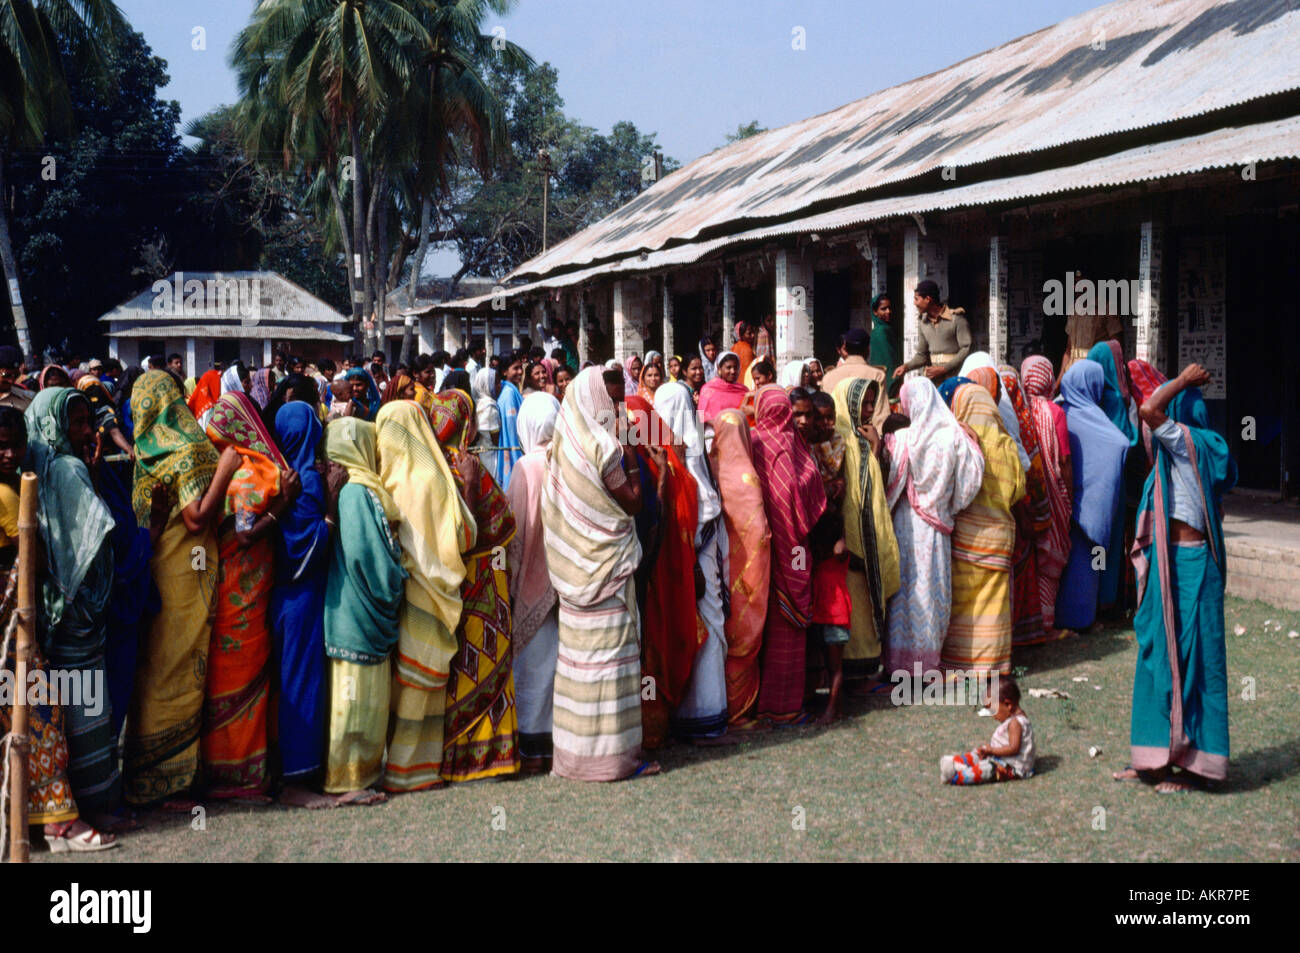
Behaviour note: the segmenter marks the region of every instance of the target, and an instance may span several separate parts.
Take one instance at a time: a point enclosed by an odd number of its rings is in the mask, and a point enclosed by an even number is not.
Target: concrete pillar
[[[873,300],[877,295],[888,294],[887,277],[888,266],[886,236],[873,234],[870,238],[870,250],[869,259],[871,270],[871,296]]]
[[[1162,324],[1160,310],[1160,295],[1163,277],[1164,229],[1160,223],[1149,220],[1141,223],[1138,276],[1140,281],[1140,290],[1136,311],[1136,355],[1138,359],[1147,361],[1167,375],[1162,345]]]
[[[511,311],[511,344],[512,350],[518,350],[520,342],[518,311],[517,307],[512,306]]]
[[[934,280],[939,286],[941,298],[946,301],[948,289],[947,262],[940,243],[936,240],[923,237],[917,225],[907,225],[904,232],[903,285],[902,291],[904,308],[903,338],[904,360],[908,360],[916,353],[919,336],[919,316],[914,303],[914,290],[919,281],[926,279]]]
[[[192,377],[196,378],[200,375],[197,367],[196,340],[193,336],[185,338],[185,359],[186,373],[187,377]]]
[[[589,343],[588,332],[589,308],[585,291],[579,291],[578,312],[578,320],[579,328],[577,346],[578,357],[580,364],[589,360]]]
[[[464,337],[462,327],[462,320],[459,315],[445,314],[443,318],[444,325],[443,332],[443,347],[449,354],[453,354],[463,346]]]
[[[262,367],[271,367],[273,352],[271,339],[265,339],[263,342]]]
[[[614,358],[621,363],[630,355],[643,355],[645,347],[645,329],[649,322],[649,304],[636,281],[621,280],[614,283],[613,294]]]
[[[430,354],[439,349],[439,340],[437,319],[426,315],[418,318],[418,331],[419,335],[418,354]]]
[[[1008,363],[1009,312],[1010,308],[1008,256],[1008,243],[1005,236],[990,236],[989,257],[989,302],[988,306],[989,322],[989,354],[998,365]]]
[[[775,273],[776,366],[778,373],[792,360],[808,357],[813,353],[814,338],[813,329],[813,269],[811,261],[805,259],[796,251],[782,249],[776,254]]]
[[[730,349],[735,339],[735,278],[729,269],[724,269],[722,281],[722,329],[723,340],[720,344],[719,351]]]
[[[668,359],[673,355],[675,346],[673,322],[674,318],[671,288],[666,277],[661,280],[662,306],[662,346],[666,368]]]

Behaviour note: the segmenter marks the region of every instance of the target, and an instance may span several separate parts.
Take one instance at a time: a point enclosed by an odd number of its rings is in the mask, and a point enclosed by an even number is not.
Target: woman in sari
[[[699,339],[698,348],[698,355],[702,363],[705,383],[717,376],[717,369],[716,362],[718,354],[718,349],[712,338],[707,335]]]
[[[1016,536],[1012,567],[1012,645],[1038,644],[1047,640],[1041,607],[1038,573],[1038,538],[1050,530],[1051,516],[1042,451],[1030,406],[1021,386],[1020,376],[1012,366],[1003,365],[997,368],[1002,391],[1007,396],[1016,416],[1020,437],[1020,445],[1029,459],[1029,467],[1025,470],[1026,494],[1013,510],[1016,523]]]
[[[495,555],[505,548],[515,533],[515,520],[503,492],[469,449],[474,435],[474,409],[469,394],[455,389],[437,395],[431,417],[432,428],[451,469],[458,492],[472,516],[478,532],[473,547],[464,554],[465,577],[460,586],[463,606],[456,632],[458,650],[453,657],[447,686],[441,778],[445,781],[468,781],[516,773],[519,768],[516,740],[517,723],[514,698],[511,613],[506,568]]]
[[[1126,602],[1124,581],[1128,566],[1126,541],[1131,541],[1138,499],[1146,474],[1143,455],[1131,453],[1126,457],[1122,492],[1116,504],[1117,512],[1111,526],[1111,538],[1106,542],[1106,560],[1101,576],[1098,598],[1100,608],[1122,610]],[[1102,366],[1104,384],[1100,406],[1102,411],[1129,441],[1130,449],[1138,445],[1141,435],[1136,403],[1133,399],[1120,343],[1112,339],[1093,345],[1086,357]]]
[[[777,382],[789,392],[796,388],[807,388],[809,377],[808,365],[806,361],[800,360],[792,360],[782,369]]]
[[[417,385],[414,379],[405,372],[399,372],[393,376],[386,386],[382,396],[381,403],[386,403],[400,399],[414,400],[417,392]]]
[[[524,399],[517,422],[524,451],[505,496],[516,521],[516,533],[507,546],[507,563],[510,568],[510,599],[513,618],[514,670],[519,750],[524,773],[539,773],[549,770],[553,752],[552,730],[554,685],[558,646],[557,596],[550,580],[541,513],[542,489],[547,476],[547,452],[551,444],[561,404],[549,394],[537,394]]]
[[[390,706],[391,650],[398,641],[399,617],[408,573],[403,568],[401,547],[392,527],[402,516],[378,474],[375,425],[354,417],[332,421],[325,429],[326,458],[347,470],[348,482],[339,492],[338,511],[342,531],[333,545],[325,592],[324,637],[330,675],[330,710],[324,791],[344,804],[373,804],[385,799],[381,793],[369,790],[381,780]]]
[[[845,444],[843,475],[846,489],[842,508],[844,540],[850,556],[847,577],[852,606],[849,642],[845,649],[845,665],[866,674],[882,660],[883,640],[887,633],[885,608],[900,586],[900,555],[889,512],[884,479],[877,455],[882,440],[871,423],[877,400],[881,399],[879,385],[870,379],[856,378],[842,381],[835,387],[836,429]]]
[[[78,391],[64,387],[44,387],[26,410],[29,466],[38,476],[39,503],[38,522],[45,559],[39,619],[43,652],[53,669],[84,673],[83,678],[103,684],[106,637],[104,615],[113,587],[113,551],[109,537],[114,525],[109,509],[96,493],[85,461],[96,441],[89,401]],[[117,810],[122,796],[111,710],[105,699],[83,697],[72,701],[64,699],[65,730],[69,753],[69,778],[78,807],[98,826],[104,826],[101,817]]]
[[[253,371],[250,378],[249,395],[253,400],[260,410],[265,408],[271,397],[274,387],[271,368],[267,367]]]
[[[121,452],[131,455],[134,451],[130,438],[123,430],[117,409],[106,385],[101,382],[92,374],[85,374],[80,376],[76,384],[77,389],[89,400],[97,432],[107,441],[111,441]]]
[[[648,403],[654,402],[656,392],[664,384],[664,372],[661,363],[647,362],[641,372],[637,395]]]
[[[285,404],[275,415],[276,434],[286,462],[297,475],[300,489],[279,521],[280,529],[271,611],[275,665],[278,675],[278,714],[277,739],[281,772],[286,784],[280,796],[285,803],[311,808],[333,807],[334,800],[306,790],[324,768],[327,710],[323,615],[325,585],[329,568],[331,531],[338,526],[338,494],[347,476],[341,467],[327,465],[325,477],[317,467],[316,456],[323,428],[316,410],[306,402],[297,400]]]
[[[691,583],[683,600],[696,610],[695,649],[684,694],[672,717],[673,735],[704,745],[725,735],[728,715],[725,667],[727,652],[725,627],[729,587],[726,562],[728,548],[720,494],[708,467],[705,452],[705,435],[688,388],[679,384],[661,386],[653,409],[680,444],[671,448],[689,481],[694,484],[696,508],[693,533],[689,534],[688,564],[691,569]]]
[[[1148,362],[1138,359],[1133,359],[1127,362],[1134,401],[1140,404],[1149,399],[1168,379],[1161,372]],[[1146,455],[1147,467],[1155,466],[1155,450],[1151,429],[1143,420],[1139,419],[1141,438]]]
[[[230,364],[221,375],[220,382],[220,391],[221,395],[234,392],[246,393],[250,382],[249,372],[240,361],[236,360]]]
[[[1226,779],[1229,754],[1228,690],[1223,599],[1226,565],[1222,524],[1222,494],[1234,485],[1237,473],[1225,438],[1211,429],[1200,389],[1211,376],[1195,363],[1144,401],[1139,414],[1156,439],[1156,464],[1144,488],[1133,555],[1139,586],[1139,606],[1134,621],[1139,650],[1134,682],[1131,730],[1131,768],[1115,776],[1122,780],[1152,771],[1159,793],[1183,792],[1204,780]]]
[[[383,402],[374,377],[364,367],[352,367],[345,376],[351,387],[350,397],[353,403],[355,414],[368,421],[375,421],[377,412]]]
[[[380,479],[399,513],[398,538],[402,548],[402,566],[408,574],[398,620],[398,638],[391,697],[392,721],[383,787],[392,793],[442,787],[443,721],[450,664],[457,647],[455,632],[462,611],[461,586],[467,572],[463,556],[474,546],[476,531],[474,518],[457,491],[455,480],[432,430],[429,417],[415,402],[397,401],[382,407],[375,421]]]
[[[1070,533],[1071,549],[1058,592],[1055,621],[1058,628],[1080,631],[1090,628],[1096,619],[1103,570],[1118,555],[1106,551],[1121,513],[1125,459],[1131,442],[1100,408],[1106,382],[1100,365],[1090,359],[1079,359],[1061,376],[1060,389],[1068,429],[1073,473],[1072,497],[1074,501]],[[1097,555],[1103,556],[1103,566],[1096,566]]]
[[[952,575],[951,540],[956,514],[965,509],[982,489],[984,465],[977,443],[964,433],[928,377],[907,378],[900,390],[900,408],[910,419],[909,425],[885,437],[885,445],[890,461],[887,496],[900,555],[900,589],[887,603],[886,669],[892,674],[902,671],[908,678],[937,668],[952,609]]]
[[[984,462],[980,491],[956,516],[951,540],[952,558],[952,607],[948,631],[942,646],[940,661],[944,667],[961,670],[1009,674],[1012,637],[1011,571],[1017,526],[1011,510],[1025,495],[1025,477],[1015,443],[1005,429],[995,401],[997,384],[995,371],[988,385],[978,382],[960,385],[952,393],[951,402],[954,418],[975,433]],[[991,376],[988,367],[973,371],[980,379]]]
[[[517,417],[523,400],[519,387],[523,374],[524,358],[523,354],[516,354],[502,362],[505,366],[497,402],[500,420],[500,431],[498,437],[500,449],[497,454],[494,474],[497,484],[504,489],[508,488],[512,469],[522,453],[519,447]]]
[[[613,371],[611,381],[601,368],[584,369],[569,387],[554,433],[542,503],[549,574],[559,600],[559,643],[554,702],[554,775],[578,780],[607,781],[659,772],[657,763],[642,761],[641,678],[639,624],[633,575],[642,557],[633,519],[641,506],[640,474],[632,453],[618,442],[616,401],[623,401],[621,371]],[[662,449],[651,447],[649,453],[667,465]]]
[[[1046,530],[1039,533],[1035,540],[1038,593],[1045,635],[1049,639],[1061,637],[1062,632],[1056,627],[1055,608],[1060,581],[1070,550],[1071,489],[1073,480],[1067,423],[1064,412],[1050,397],[1055,382],[1052,362],[1045,357],[1034,355],[1022,362],[1021,374],[1029,400],[1032,424],[1040,450],[1048,508],[1049,521]]]
[[[752,434],[754,468],[763,491],[765,509],[772,535],[771,592],[762,651],[759,716],[778,724],[803,724],[811,717],[803,711],[806,635],[812,608],[812,579],[809,534],[827,506],[824,487],[812,453],[794,426],[791,403],[784,389],[774,383],[757,390],[752,399],[754,418]]]
[[[727,542],[728,610],[725,626],[727,653],[725,668],[729,727],[733,730],[753,730],[759,724],[753,716],[759,693],[759,658],[767,615],[771,572],[771,533],[764,508],[763,493],[754,467],[749,426],[739,408],[720,411],[711,422],[715,436],[709,452],[709,464],[721,497]]]
[[[210,369],[198,378],[195,388],[188,398],[187,403],[201,430],[206,428],[207,419],[212,406],[222,393],[221,373],[214,369]]]
[[[499,466],[499,451],[495,449],[499,438],[501,422],[500,412],[494,396],[496,372],[493,368],[485,367],[476,372],[472,380],[472,396],[475,408],[477,431],[475,446],[481,449],[479,458],[484,468],[495,476]],[[426,410],[432,411],[432,394]]]
[[[207,791],[211,797],[268,801],[268,710],[270,694],[271,633],[268,612],[274,581],[274,529],[298,490],[299,477],[288,478],[288,466],[249,397],[240,392],[223,394],[213,406],[206,433],[219,452],[233,447],[240,455],[240,466],[229,483],[217,538],[220,556],[215,613],[208,656],[205,708],[200,745]]]
[[[722,410],[730,408],[739,408],[750,390],[738,381],[740,364],[738,356],[733,352],[728,351],[720,355],[717,360],[717,376],[705,383],[700,391],[698,405],[699,420],[703,423],[708,423]]]
[[[215,528],[224,509],[227,486],[243,460],[233,447],[218,454],[187,408],[175,379],[165,371],[148,371],[138,379],[132,392],[136,455],[132,501],[138,525],[151,526],[151,513],[164,528],[153,537],[151,569],[162,602],[143,643],[126,735],[124,765],[126,801],[141,805],[163,800],[175,809],[189,811],[193,803],[180,797],[194,783],[198,766],[199,742],[219,559]]]

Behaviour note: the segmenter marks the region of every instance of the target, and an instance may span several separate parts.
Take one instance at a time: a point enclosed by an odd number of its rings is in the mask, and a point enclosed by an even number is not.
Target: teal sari
[[[1226,778],[1229,754],[1227,673],[1223,597],[1226,571],[1221,504],[1222,494],[1236,482],[1236,471],[1225,438],[1210,429],[1200,390],[1188,389],[1170,404],[1169,416],[1181,428],[1197,474],[1205,516],[1205,542],[1193,545],[1173,545],[1170,533],[1171,456],[1157,441],[1155,465],[1143,489],[1133,559],[1137,574],[1139,606],[1134,620],[1139,651],[1134,683],[1131,734],[1132,767],[1143,771],[1178,766],[1208,779]]]

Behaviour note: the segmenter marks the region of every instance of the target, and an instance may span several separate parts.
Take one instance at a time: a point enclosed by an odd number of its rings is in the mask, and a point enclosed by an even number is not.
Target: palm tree
[[[295,163],[314,174],[323,169],[333,191],[344,185],[351,190],[350,280],[353,284],[353,316],[359,337],[371,305],[372,289],[367,232],[365,138],[381,120],[392,96],[411,80],[415,50],[427,39],[420,21],[411,13],[412,0],[261,0],[235,42],[230,61],[238,73],[244,108],[241,113],[245,128],[253,130],[248,143],[256,156],[275,143],[288,166]],[[336,211],[342,214],[341,196],[336,194]]]
[[[66,131],[72,122],[72,111],[60,48],[65,45],[86,77],[103,78],[106,74],[103,54],[126,27],[126,21],[112,0],[0,0],[0,259],[8,287],[8,296],[19,347],[29,356],[32,346],[11,239],[5,197],[4,163],[11,149],[40,146],[48,133]]]

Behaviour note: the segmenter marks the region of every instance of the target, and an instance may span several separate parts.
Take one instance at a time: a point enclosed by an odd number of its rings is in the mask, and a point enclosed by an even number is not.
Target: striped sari
[[[264,794],[268,785],[267,761],[271,642],[268,612],[274,580],[274,537],[270,533],[244,547],[238,539],[238,529],[247,529],[265,513],[280,489],[280,470],[289,468],[262,420],[256,405],[243,393],[233,392],[222,395],[212,407],[206,433],[219,452],[229,445],[239,451],[242,463],[228,486],[218,538],[220,557],[215,614],[208,656],[207,687],[200,745],[208,794],[216,799]]]
[[[132,394],[136,457],[132,502],[139,525],[148,526],[153,487],[164,486],[172,506],[168,521],[152,554],[151,567],[161,598],[161,609],[153,620],[142,647],[126,734],[124,767],[126,800],[140,805],[163,800],[188,790],[196,778],[208,656],[219,561],[215,529],[209,528],[196,535],[187,531],[180,510],[202,498],[214,476],[218,454],[189,411],[171,374],[149,370],[136,381]]]
[[[453,657],[446,695],[442,776],[446,781],[468,781],[516,773],[519,769],[513,671],[511,611],[506,567],[499,557],[515,534],[515,520],[502,489],[469,449],[475,418],[471,399],[464,391],[452,390],[435,395],[430,423],[448,461],[459,495],[473,515],[478,532],[474,545],[464,556],[465,578],[460,587],[463,606],[456,632],[457,652]]]
[[[634,576],[641,554],[633,517],[627,514],[609,492],[624,485],[623,451],[615,436],[616,411],[603,383],[602,368],[594,367],[583,370],[568,388],[552,442],[549,470],[542,503],[548,570],[559,599],[559,650],[555,681],[553,773],[574,780],[613,781],[632,775],[640,762],[642,740],[640,638]]]
[[[1010,673],[1011,641],[1011,571],[1016,526],[1010,510],[1025,494],[1025,476],[1014,441],[1007,432],[990,392],[977,383],[958,386],[952,397],[953,415],[976,433],[984,460],[984,475],[979,491],[967,507],[957,514],[952,535],[952,614],[939,661],[945,668]]]
[[[1063,467],[1070,454],[1069,442],[1062,445],[1059,435],[1064,426],[1064,411],[1049,398],[1055,381],[1053,367],[1050,359],[1040,356],[1030,356],[1023,362],[1021,372],[1025,391],[1029,396],[1032,427],[1039,444],[1049,516],[1048,527],[1036,538],[1038,590],[1043,625],[1047,631],[1055,630],[1055,606],[1061,577],[1069,555],[1070,544],[1071,490],[1064,478]]]
[[[397,534],[402,547],[402,565],[408,574],[401,608],[391,704],[395,717],[390,733],[383,785],[386,790],[401,792],[441,785],[447,681],[457,646],[454,633],[462,612],[461,585],[467,576],[463,555],[473,548],[477,532],[474,518],[457,491],[455,480],[432,430],[428,416],[415,401],[397,400],[381,407],[375,421],[380,477],[401,516]]]
[[[730,611],[725,624],[727,656],[725,665],[729,724],[735,725],[753,716],[759,693],[759,659],[767,613],[771,567],[771,533],[764,508],[762,490],[753,464],[749,428],[742,411],[728,408],[718,413],[711,422],[715,434],[708,460],[721,495],[728,543],[729,601]]]
[[[1019,432],[1019,444],[1030,464],[1025,470],[1027,493],[1018,505],[1018,509],[1031,525],[1032,533],[1023,532],[1018,520],[1013,556],[1012,592],[1013,645],[1037,644],[1045,640],[1038,574],[1037,538],[1047,532],[1051,524],[1051,512],[1047,494],[1046,473],[1031,408],[1023,392],[1019,375],[1012,367],[1004,365],[998,368],[1001,385],[1015,413]]]

